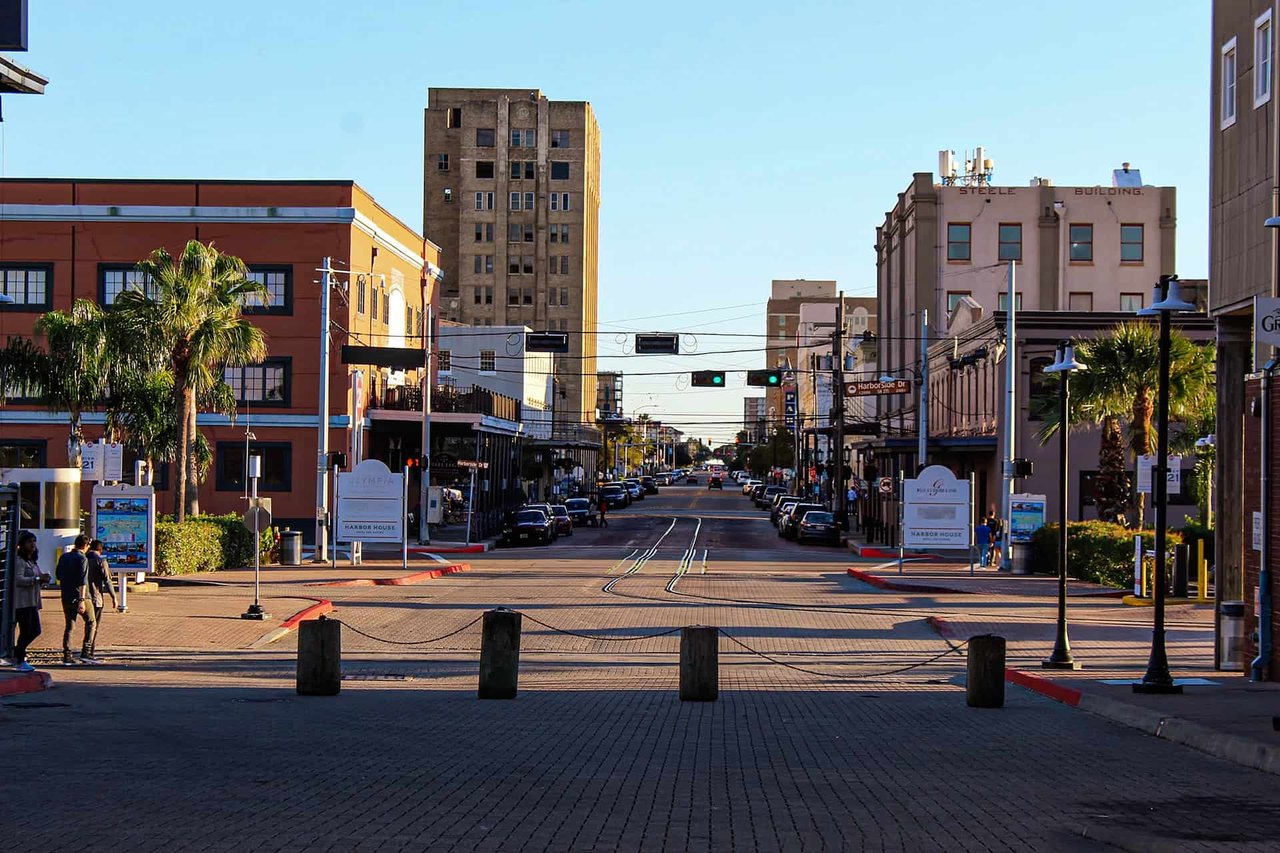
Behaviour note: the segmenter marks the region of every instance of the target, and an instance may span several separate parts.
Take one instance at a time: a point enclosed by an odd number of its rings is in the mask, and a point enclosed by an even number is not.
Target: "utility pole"
[[[845,399],[843,381],[843,291],[839,291],[837,300],[835,327],[833,331],[833,385],[832,392],[833,406],[832,410],[834,439],[832,449],[829,455],[833,462],[833,498],[837,527],[842,530],[847,529],[847,512],[846,489],[844,473],[844,403]]]
[[[430,544],[430,535],[428,513],[431,461],[431,424],[433,379],[431,370],[433,314],[427,292],[427,288],[424,284],[423,293],[426,306],[425,325],[422,330],[424,351],[423,406],[423,416],[421,440],[422,454],[420,473],[419,508],[419,543]]]
[[[318,411],[319,415],[317,461],[316,512],[316,546],[313,561],[317,563],[328,563],[328,517],[329,513],[328,488],[329,421],[330,417],[329,393],[330,323],[330,294],[332,282],[331,257],[323,258],[321,286],[321,318]],[[359,431],[360,425],[355,423],[354,428]]]
[[[1001,571],[1011,572],[1014,564],[1010,528],[1012,497],[1015,486],[1013,474],[1015,452],[1016,422],[1017,357],[1016,344],[1016,292],[1015,261],[1010,261],[1008,267],[1008,278],[1006,344],[1006,406],[1005,410],[1006,450],[1003,471],[1003,525]]]
[[[929,402],[928,390],[929,374],[928,341],[928,308],[921,310],[920,342],[921,381],[919,395],[918,420],[918,472],[927,466],[927,445],[929,426],[928,406]]]

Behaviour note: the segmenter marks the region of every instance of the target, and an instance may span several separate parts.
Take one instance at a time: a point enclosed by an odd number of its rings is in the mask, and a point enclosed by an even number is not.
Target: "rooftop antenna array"
[[[980,146],[970,152],[964,152],[962,169],[954,151],[945,149],[939,151],[938,168],[940,183],[945,186],[991,186],[994,167],[994,160],[986,156],[986,150]]]

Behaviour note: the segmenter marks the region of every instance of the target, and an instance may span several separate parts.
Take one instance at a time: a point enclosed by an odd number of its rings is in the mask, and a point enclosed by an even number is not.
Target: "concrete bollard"
[[[718,628],[705,626],[686,626],[681,630],[679,676],[679,698],[683,701],[715,701],[718,697]]]
[[[520,613],[503,608],[488,611],[483,615],[482,630],[482,645],[479,670],[478,699],[514,699],[517,693],[520,639],[522,618]]]
[[[979,635],[969,638],[967,656],[967,706],[981,708],[1002,708],[1004,703],[1005,685],[1006,639],[995,635]]]
[[[341,686],[341,623],[321,616],[316,620],[302,621],[298,627],[298,641],[296,683],[296,692],[301,695],[329,696],[339,694]]]

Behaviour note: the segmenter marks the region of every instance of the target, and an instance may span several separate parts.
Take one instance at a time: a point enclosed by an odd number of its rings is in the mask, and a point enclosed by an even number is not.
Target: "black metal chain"
[[[679,632],[682,628],[678,627],[651,634],[625,637],[613,637],[592,635],[552,626],[522,611],[515,611],[536,624],[554,632],[585,639],[613,642],[625,642],[638,641],[666,636]]]
[[[484,614],[482,612],[479,616],[452,632],[425,640],[405,641],[394,640],[375,636],[341,620],[334,620],[344,627],[362,636],[375,641],[388,644],[406,646],[424,645],[448,639],[461,633],[474,625],[482,619]]]
[[[806,668],[782,661],[751,647],[719,627],[717,632],[748,652],[782,667],[803,673],[831,679],[856,681],[889,676],[902,673],[934,663],[952,654],[958,654],[968,644],[968,640],[954,646],[950,644],[947,650],[926,660],[890,670],[873,673],[862,673],[855,675],[839,675]]]

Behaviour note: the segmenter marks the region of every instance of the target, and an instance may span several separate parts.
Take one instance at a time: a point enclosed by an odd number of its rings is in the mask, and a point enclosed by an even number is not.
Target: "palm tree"
[[[1128,492],[1127,462],[1137,463],[1137,457],[1153,453],[1155,436],[1152,422],[1158,390],[1159,336],[1154,325],[1137,321],[1122,322],[1101,338],[1075,341],[1076,353],[1089,369],[1072,378],[1072,423],[1092,422],[1102,425],[1098,488],[1109,495],[1098,499],[1099,515],[1119,508],[1111,505],[1121,492]],[[1175,422],[1198,416],[1213,399],[1213,347],[1195,344],[1175,328],[1171,338],[1170,363],[1170,416]],[[1040,439],[1045,440],[1056,431],[1058,412],[1046,405]],[[1145,506],[1141,493],[1132,496],[1134,518],[1140,529],[1144,523]],[[1130,460],[1125,460],[1119,426],[1122,421],[1127,425]]]
[[[258,363],[267,354],[263,333],[240,315],[245,296],[264,293],[264,286],[247,278],[247,268],[239,258],[223,254],[212,247],[193,240],[176,259],[161,247],[137,266],[148,278],[149,294],[135,288],[121,292],[115,303],[123,325],[142,351],[160,354],[173,380],[171,402],[177,427],[175,513],[178,522],[198,511],[199,439],[196,417],[200,401],[218,392],[222,367]]]
[[[108,342],[106,315],[96,303],[78,298],[69,311],[49,311],[35,323],[35,333],[46,341],[47,351],[40,354],[38,371],[43,387],[42,397],[49,410],[67,413],[69,421],[68,464],[79,469],[83,442],[82,415],[100,404],[106,392],[112,355]]]
[[[46,369],[45,354],[27,337],[11,337],[0,350],[0,404],[12,390],[20,390],[24,396],[42,396],[46,385],[44,375]]]

